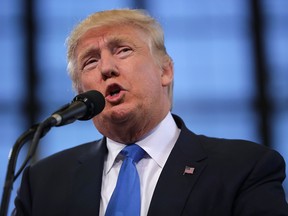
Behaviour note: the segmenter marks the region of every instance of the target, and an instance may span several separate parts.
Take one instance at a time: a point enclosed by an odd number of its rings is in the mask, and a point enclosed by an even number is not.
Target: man
[[[126,146],[138,145],[145,151],[145,156],[136,165],[140,180],[141,202],[141,215],[158,216],[168,216],[189,215],[193,216],[264,215],[288,215],[288,209],[282,184],[285,177],[285,164],[283,158],[275,151],[247,141],[220,139],[197,135],[188,130],[182,120],[177,116],[170,113],[172,103],[173,63],[166,51],[162,29],[156,21],[142,11],[125,9],[99,12],[92,15],[79,24],[71,34],[68,40],[68,67],[74,86],[79,93],[98,89],[105,97],[106,105],[103,111],[93,119],[94,126],[105,136],[101,140],[81,145],[46,158],[25,170],[18,196],[15,201],[17,215],[103,215],[108,212],[110,199],[117,184],[117,180],[123,158],[121,150]],[[122,201],[129,205],[129,199],[132,194],[127,193]]]

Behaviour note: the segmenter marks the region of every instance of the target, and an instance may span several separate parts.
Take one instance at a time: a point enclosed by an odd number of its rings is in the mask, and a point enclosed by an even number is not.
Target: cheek
[[[79,79],[81,84],[82,84],[83,91],[84,90],[89,90],[94,88],[99,85],[99,80],[98,82],[99,78],[94,74],[96,73],[92,73],[88,72],[90,73],[85,73],[81,74],[80,79]]]
[[[154,60],[150,58],[143,62],[138,62],[140,63],[136,64],[136,68],[133,70],[138,72],[137,74],[136,72],[135,79],[138,80],[144,84],[142,85],[152,85],[156,83],[159,83],[161,78],[161,69],[154,63],[153,62]],[[147,65],[147,62],[151,62],[149,63]]]
[[[161,83],[160,75],[156,74],[156,72],[152,73],[147,73],[147,70],[145,74],[137,77],[137,83],[134,84],[137,89],[137,92],[138,90],[140,94],[143,94],[143,97],[146,98],[151,98],[154,96],[158,97],[159,92],[160,94],[162,84]]]

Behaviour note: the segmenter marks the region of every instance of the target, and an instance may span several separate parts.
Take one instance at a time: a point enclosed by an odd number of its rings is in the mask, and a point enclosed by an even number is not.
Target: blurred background
[[[74,95],[66,69],[66,53],[65,40],[76,23],[96,11],[118,8],[144,8],[162,24],[166,37],[166,47],[175,63],[175,83],[173,112],[179,115],[185,120],[188,127],[195,133],[218,137],[247,139],[278,150],[288,163],[288,0],[184,0],[176,1],[156,0],[111,0],[107,1],[93,0],[78,1],[60,0],[2,0],[0,10],[0,72],[1,76],[0,87],[0,190],[1,198],[7,168],[9,151],[18,137],[33,124],[41,121],[61,106],[71,101]],[[84,142],[102,138],[90,121],[78,121],[64,127],[53,128],[40,142],[34,161]],[[14,184],[10,205],[11,212],[15,195],[20,182],[20,177]],[[26,152],[24,147],[17,162],[21,163]],[[285,180],[284,185],[288,196],[288,184]]]

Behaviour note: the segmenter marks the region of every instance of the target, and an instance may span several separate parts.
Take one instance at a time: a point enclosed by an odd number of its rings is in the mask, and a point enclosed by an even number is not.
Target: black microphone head
[[[88,120],[92,118],[98,114],[104,109],[105,105],[105,99],[103,95],[98,91],[94,90],[90,90],[90,91],[85,92],[78,95],[73,99],[71,103],[78,101],[85,103],[86,107],[87,105],[87,110],[86,114],[82,117],[77,120]]]

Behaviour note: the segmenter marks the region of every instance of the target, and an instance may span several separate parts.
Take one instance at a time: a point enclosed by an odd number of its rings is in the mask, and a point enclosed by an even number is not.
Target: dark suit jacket
[[[247,141],[210,138],[203,136],[197,135],[188,130],[180,118],[174,115],[175,121],[181,130],[181,134],[170,155],[157,183],[149,210],[148,216],[176,216],[180,215],[203,216],[247,216],[251,215],[260,216],[288,215],[288,209],[281,183],[285,177],[285,166],[283,158],[275,151]],[[23,175],[22,182],[18,195],[15,201],[17,215],[52,216],[61,216],[65,215],[78,216],[98,215],[99,208],[103,163],[107,150],[105,137],[101,140],[85,144],[56,154],[40,161],[34,165],[26,169]],[[190,174],[184,172],[186,166],[194,168],[194,172]]]

